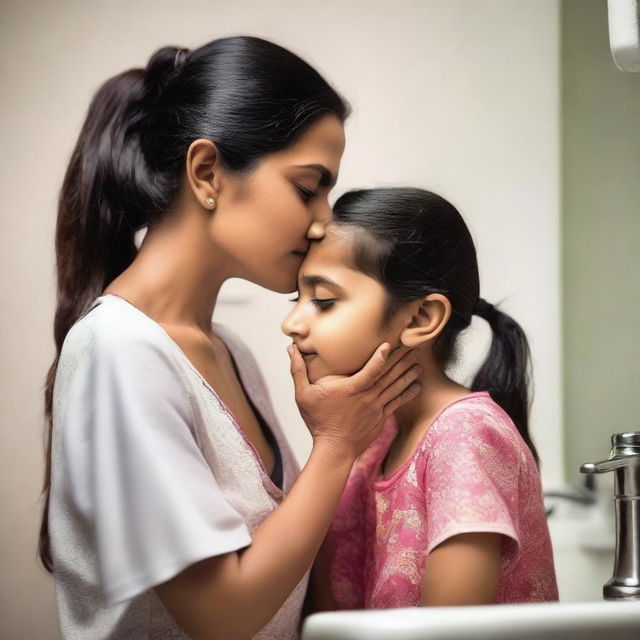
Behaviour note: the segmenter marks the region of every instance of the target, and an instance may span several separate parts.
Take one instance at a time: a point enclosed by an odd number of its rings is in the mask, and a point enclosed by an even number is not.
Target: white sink
[[[499,605],[468,607],[444,607],[336,612],[314,614],[305,620],[301,640],[640,640],[640,600],[619,602],[611,601]]]

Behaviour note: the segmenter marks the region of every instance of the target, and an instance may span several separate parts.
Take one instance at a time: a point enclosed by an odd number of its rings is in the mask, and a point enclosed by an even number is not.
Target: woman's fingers
[[[290,357],[290,370],[294,384],[296,396],[298,396],[304,389],[310,385],[306,368],[306,364],[299,351],[296,346],[292,344],[287,347],[287,351]]]
[[[391,351],[391,346],[386,342],[379,346],[371,357],[363,367],[356,373],[351,376],[351,382],[355,391],[363,391],[374,385],[387,368],[389,355]]]
[[[379,399],[382,405],[385,406],[399,396],[419,378],[422,372],[422,368],[416,364],[406,371],[380,394]]]
[[[421,385],[417,383],[413,383],[399,395],[384,406],[382,420],[383,422],[400,407],[417,397],[421,389]]]
[[[414,365],[417,363],[419,355],[418,350],[411,350],[404,348],[398,354],[394,353],[393,363],[388,366],[386,372],[380,377],[375,386],[380,396],[388,388],[392,385]]]

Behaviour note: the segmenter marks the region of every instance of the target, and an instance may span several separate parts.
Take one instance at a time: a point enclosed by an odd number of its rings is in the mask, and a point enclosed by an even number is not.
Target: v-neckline
[[[211,393],[221,408],[228,416],[232,424],[249,448],[258,466],[264,484],[271,494],[279,498],[284,494],[284,464],[282,476],[283,488],[278,487],[273,481],[257,449],[244,432],[238,420],[233,412],[192,362],[183,350],[162,325],[154,320],[135,305],[121,295],[111,292],[106,292],[97,298],[90,310],[103,302],[105,297],[121,301],[143,317],[161,331],[179,356],[207,390]],[[241,369],[237,364],[232,349],[222,337],[218,336],[227,350],[239,380],[242,390],[250,404],[257,410],[254,400],[245,386]],[[276,434],[263,415],[262,417],[264,423],[272,433],[274,442],[280,451],[281,456],[282,449]],[[278,458],[275,450],[273,458]]]

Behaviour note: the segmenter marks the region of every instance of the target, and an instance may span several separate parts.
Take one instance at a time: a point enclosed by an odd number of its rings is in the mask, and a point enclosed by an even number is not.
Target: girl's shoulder
[[[527,454],[528,448],[508,414],[493,400],[488,392],[475,392],[457,400],[444,408],[432,424],[422,443],[422,454],[426,459],[443,454],[450,456],[454,451],[459,457],[497,455],[507,463],[515,463]]]
[[[482,391],[469,394],[447,405],[434,420],[427,435],[433,438],[456,434],[474,433],[478,435],[483,434],[500,434],[508,438],[517,430],[512,420],[502,407],[496,403],[488,392]]]

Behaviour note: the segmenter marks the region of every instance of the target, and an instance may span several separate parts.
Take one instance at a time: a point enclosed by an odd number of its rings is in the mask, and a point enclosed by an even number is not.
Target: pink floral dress
[[[537,466],[530,451],[507,414],[484,392],[469,394],[445,407],[435,419],[411,457],[389,478],[381,478],[382,463],[397,432],[396,419],[390,419],[379,437],[355,464],[328,535],[332,593],[339,609],[408,607],[419,605],[422,577],[431,551],[445,540],[458,534],[473,532],[495,532],[503,535],[501,559],[496,602],[507,603],[557,600],[558,596],[550,539],[545,515]]]

